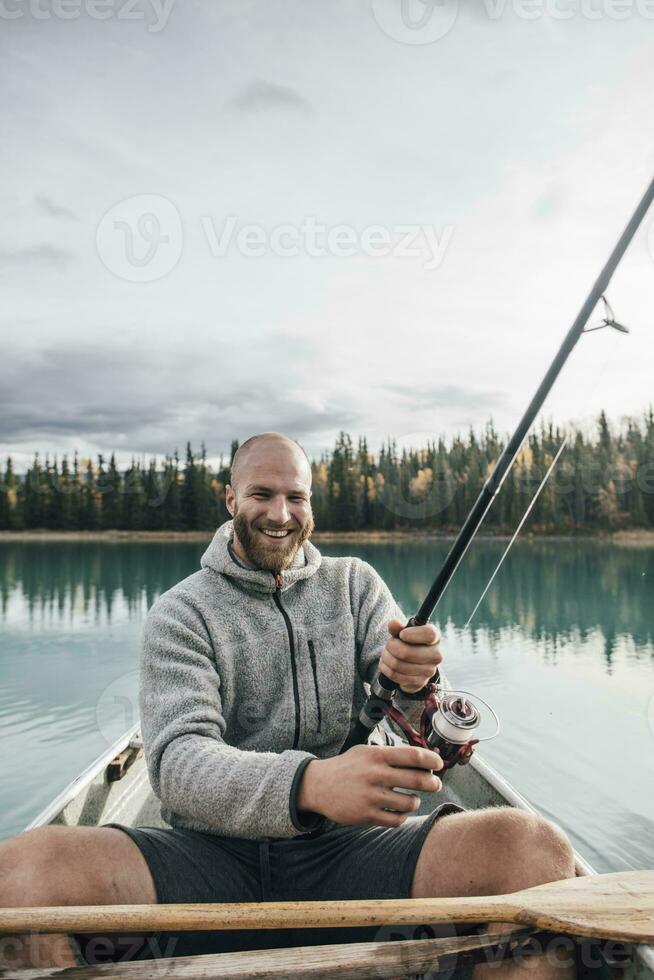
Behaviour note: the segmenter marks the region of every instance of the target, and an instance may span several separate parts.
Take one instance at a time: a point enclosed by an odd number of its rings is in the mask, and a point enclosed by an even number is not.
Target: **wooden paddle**
[[[287,902],[247,904],[190,904],[12,908],[0,910],[0,933],[17,934],[37,930],[46,933],[90,933],[108,931],[166,931],[306,928],[501,922],[514,923],[580,936],[612,939],[638,943],[654,943],[654,871],[631,871],[561,880],[506,895],[473,897],[390,900]]]
[[[441,939],[408,940],[285,948],[161,958],[154,966],[152,959],[66,968],[0,967],[0,977],[4,980],[129,980],[156,980],[157,976],[170,980],[254,980],[335,980],[380,980],[441,971],[452,974],[454,967],[473,962],[497,963],[528,943],[533,931],[528,929],[493,935],[479,935]],[[535,941],[540,944],[548,934],[536,933]]]

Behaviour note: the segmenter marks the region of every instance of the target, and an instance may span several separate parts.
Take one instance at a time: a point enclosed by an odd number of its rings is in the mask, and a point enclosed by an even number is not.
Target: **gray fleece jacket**
[[[403,615],[383,581],[370,565],[356,558],[325,558],[307,541],[291,568],[283,572],[279,589],[272,573],[245,567],[235,559],[231,548],[232,522],[227,522],[217,532],[201,560],[201,569],[159,597],[150,610],[144,627],[141,662],[140,705],[143,742],[151,784],[162,805],[162,817],[173,826],[244,838],[289,838],[312,831],[320,824],[319,816],[297,813],[296,797],[303,770],[312,759],[337,755],[362,704],[388,636],[387,622]],[[417,698],[400,695],[396,703],[412,718],[421,705]]]

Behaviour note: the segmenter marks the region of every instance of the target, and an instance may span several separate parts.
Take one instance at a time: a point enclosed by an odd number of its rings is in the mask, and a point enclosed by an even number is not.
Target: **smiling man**
[[[202,559],[202,569],[161,597],[151,610],[144,634],[141,693],[143,735],[151,781],[172,830],[123,827],[145,856],[161,902],[199,902],[380,898],[476,893],[510,890],[573,874],[571,848],[559,830],[542,819],[509,809],[464,813],[448,803],[423,816],[415,816],[421,793],[439,791],[441,760],[434,752],[402,745],[360,746],[338,754],[378,666],[399,684],[398,705],[416,722],[422,707],[422,692],[442,661],[439,632],[432,625],[402,629],[405,618],[374,568],[357,558],[324,558],[309,540],[314,525],[311,503],[311,466],[301,446],[280,433],[264,433],[247,440],[235,454],[225,500],[233,520],[219,529]],[[304,933],[228,936],[230,946],[336,941],[342,934]],[[179,936],[177,953],[225,947],[226,936]],[[530,966],[530,976],[546,975],[551,966]]]
[[[150,780],[167,826],[42,827],[0,845],[2,905],[204,903],[424,897],[507,892],[574,874],[571,847],[559,829],[540,817],[506,808],[464,813],[449,803],[419,817],[420,793],[439,791],[441,760],[435,752],[403,745],[364,745],[338,754],[364,701],[367,686],[379,668],[399,684],[398,705],[416,722],[422,706],[422,691],[442,660],[438,631],[432,626],[402,628],[405,618],[374,568],[357,558],[324,558],[312,543],[311,468],[302,447],[284,435],[266,432],[245,442],[235,455],[226,500],[232,520],[219,528],[201,560],[201,569],[159,597],[148,614],[143,636],[140,697],[142,732]],[[155,949],[181,954],[375,938],[375,930],[158,934]],[[12,965],[71,965],[73,950],[88,952],[87,936],[62,949],[62,937],[41,936],[36,954],[23,951]],[[478,976],[505,977],[526,971],[530,978],[568,978],[572,969],[540,959],[525,966],[478,966]]]

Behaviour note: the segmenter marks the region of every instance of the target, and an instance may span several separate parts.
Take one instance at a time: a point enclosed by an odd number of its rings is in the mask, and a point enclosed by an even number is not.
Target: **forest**
[[[58,459],[35,455],[26,472],[18,475],[9,456],[0,470],[0,530],[82,530],[175,531],[212,530],[228,518],[223,499],[231,460],[239,444],[234,440],[228,458],[211,468],[204,445],[196,453],[188,442],[183,462],[176,451],[162,460],[135,459],[121,472],[113,454],[86,460],[75,453]],[[422,447],[400,450],[391,438],[374,453],[363,436],[355,440],[341,431],[332,450],[312,461],[313,481],[312,505],[318,531],[348,531],[428,529],[447,533],[458,530],[502,450],[502,439],[490,420],[481,431],[448,439],[438,438]],[[486,531],[512,532],[527,510],[564,438],[568,441],[559,461],[533,507],[528,526],[532,532],[566,534],[654,527],[654,413],[651,408],[642,418],[611,426],[602,411],[591,434],[544,424],[528,437],[485,520]]]

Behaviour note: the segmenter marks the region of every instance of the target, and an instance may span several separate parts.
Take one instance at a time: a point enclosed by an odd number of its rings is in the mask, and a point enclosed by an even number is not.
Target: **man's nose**
[[[268,511],[268,518],[275,523],[282,525],[287,523],[290,516],[285,496],[280,495],[271,499]]]

